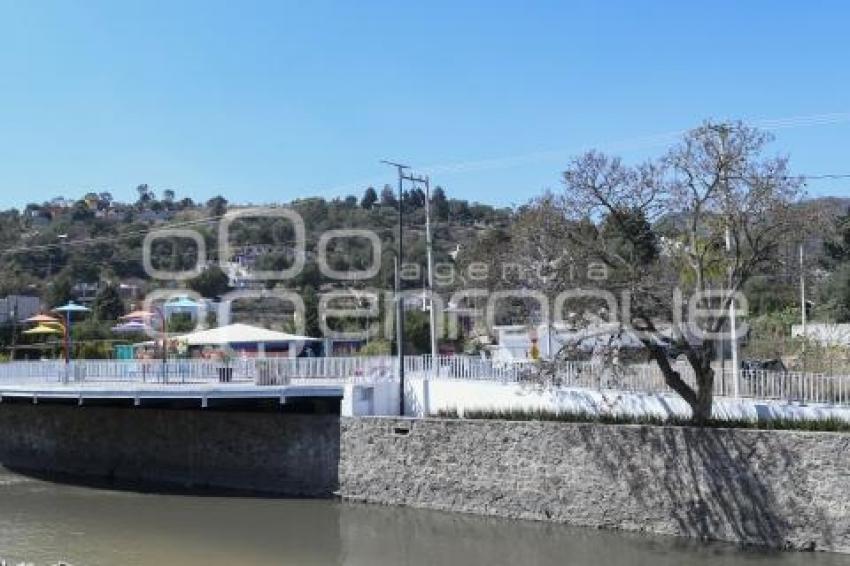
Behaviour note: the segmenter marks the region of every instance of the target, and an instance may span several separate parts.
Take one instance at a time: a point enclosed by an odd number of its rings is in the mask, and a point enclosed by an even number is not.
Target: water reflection
[[[682,565],[724,565],[765,564],[821,566],[850,564],[850,557],[822,554],[769,554],[741,551],[729,545],[702,545],[664,537],[649,537],[571,528],[543,523],[501,520],[419,510],[347,504],[329,501],[134,493],[51,483],[4,471],[0,475],[0,556],[8,561],[27,561],[41,566],[63,560],[78,565],[132,565],[177,564],[185,565],[254,564],[375,566],[488,565],[514,564],[523,566]]]

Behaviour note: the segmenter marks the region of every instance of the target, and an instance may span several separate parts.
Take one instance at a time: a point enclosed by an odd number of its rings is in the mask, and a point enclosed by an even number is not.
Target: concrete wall
[[[188,409],[173,410],[148,408],[77,406],[46,404],[33,405],[3,402],[0,406],[0,464],[13,469],[60,473],[130,481],[166,483],[187,487],[211,487],[241,489],[293,495],[330,496],[337,487],[337,466],[339,450],[339,416],[290,415],[273,412],[229,412]]]
[[[344,388],[344,392],[341,404],[341,415],[349,417],[358,416],[399,416],[399,383],[394,380],[384,380],[368,384],[347,384]]]
[[[406,505],[517,518],[541,519],[593,527],[606,527],[782,547],[850,552],[850,434],[729,430],[705,430],[670,427],[578,425],[559,423],[380,418],[343,419],[339,486],[344,499]]]

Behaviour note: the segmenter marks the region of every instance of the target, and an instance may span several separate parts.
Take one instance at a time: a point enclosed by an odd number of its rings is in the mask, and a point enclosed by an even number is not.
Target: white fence
[[[406,371],[416,375],[450,379],[525,382],[534,385],[561,387],[579,387],[597,390],[606,389],[652,393],[671,393],[659,367],[653,363],[614,366],[589,362],[565,362],[547,366],[527,361],[497,361],[464,356],[438,357],[435,361],[428,356],[406,358]],[[720,397],[736,397],[850,405],[850,377],[800,372],[778,372],[759,370],[739,370],[737,377],[731,368],[716,372],[713,387],[714,395]],[[694,371],[687,363],[675,363],[674,367],[688,384],[695,385]]]
[[[714,395],[720,397],[736,397],[850,405],[850,376],[834,376],[822,374],[795,372],[779,372],[759,370],[739,370],[737,377],[730,367],[723,371],[716,371],[713,386]],[[542,375],[525,365],[518,380],[568,387],[581,387],[598,390],[607,389],[654,393],[668,393],[672,390],[667,385],[660,369],[654,364],[639,364],[615,367],[590,363],[563,363]],[[692,368],[686,362],[673,365],[685,382],[693,387],[696,382]]]
[[[19,361],[0,364],[0,385],[24,385],[30,383],[67,383],[71,384],[128,383],[192,384],[229,382],[262,385],[285,384],[294,379],[329,379],[353,383],[392,379],[397,376],[397,359],[389,356],[238,359],[226,365],[219,361],[197,360],[149,360],[141,361],[79,360],[66,364],[61,361]],[[657,393],[671,392],[656,364],[638,364],[615,367],[587,362],[568,362],[550,366],[542,366],[529,361],[501,361],[470,356],[410,356],[405,358],[405,372],[409,377],[524,383],[536,386],[579,387],[600,390],[605,389]],[[715,376],[714,393],[718,396],[770,399],[850,405],[850,377],[794,372],[738,371],[737,386],[731,368]],[[687,364],[677,364],[676,368],[686,382],[694,384],[693,372]]]
[[[67,364],[63,361],[20,361],[0,363],[0,384],[11,385],[38,383],[96,384],[101,383],[201,384],[206,383],[248,383],[260,385],[286,384],[293,379],[331,379],[352,382],[394,378],[397,374],[397,361],[390,357],[331,357],[327,358],[263,358],[239,359],[228,363],[204,360],[134,360],[124,361],[102,360],[75,360]]]

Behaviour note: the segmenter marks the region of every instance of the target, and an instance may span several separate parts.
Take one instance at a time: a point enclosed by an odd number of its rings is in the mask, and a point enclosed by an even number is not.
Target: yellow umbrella
[[[43,324],[40,324],[35,327],[22,333],[28,335],[36,335],[59,334],[64,334],[64,331],[60,328]]]

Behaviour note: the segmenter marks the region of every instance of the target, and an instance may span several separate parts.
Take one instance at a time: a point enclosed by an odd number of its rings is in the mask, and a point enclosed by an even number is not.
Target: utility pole
[[[738,346],[736,312],[736,304],[734,294],[733,269],[731,264],[728,268],[728,291],[730,295],[729,303],[730,339],[730,344],[732,368],[733,388],[734,397],[739,397],[739,377]],[[726,143],[730,128],[724,123],[716,127],[720,136],[721,148],[720,162],[723,185],[728,200],[729,186],[729,176],[725,161],[726,153]],[[730,222],[727,216],[725,231],[725,246],[727,255],[731,255],[732,249],[732,242]],[[725,351],[722,356],[725,361]]]
[[[398,177],[398,239],[396,260],[395,283],[396,318],[396,334],[399,381],[399,415],[404,417],[405,409],[405,378],[404,355],[404,307],[403,303],[400,272],[402,267],[403,249],[403,182],[405,178],[404,171],[410,167],[393,161],[381,160],[382,163],[396,168]]]
[[[426,175],[424,183],[426,190],[426,200],[425,204],[426,214],[426,241],[427,263],[427,286],[429,294],[429,315],[430,341],[432,361],[432,371],[437,369],[438,346],[437,339],[436,315],[433,298],[434,294],[433,271],[433,244],[431,228],[430,207],[430,179]]]
[[[730,265],[729,272],[729,290],[732,295],[730,298],[729,312],[730,328],[730,336],[734,394],[735,398],[739,397],[739,373],[738,350],[738,343],[736,317],[736,305],[733,288],[732,273],[732,269]],[[727,253],[731,253],[731,234],[727,225],[726,232],[726,247]]]
[[[400,274],[403,262],[403,184],[405,180],[414,184],[421,183],[426,187],[426,235],[428,274],[428,288],[433,296],[433,267],[432,240],[430,226],[430,180],[428,176],[417,175],[406,172],[411,167],[398,163],[382,159],[381,163],[396,168],[398,179],[398,239],[397,268],[395,276],[396,306],[397,353],[399,366],[400,405],[399,410],[400,415],[404,416],[405,394],[404,340],[404,303],[402,293],[402,282]],[[433,300],[430,300],[430,320],[432,363],[436,363],[437,348],[436,329],[436,316]]]
[[[12,327],[12,336],[11,341],[12,347],[10,359],[14,360],[15,356],[15,348],[17,344],[17,321],[19,314],[19,308],[18,299],[16,296],[15,300],[15,304],[11,311]]]
[[[801,307],[801,330],[802,338],[803,370],[805,373],[806,367],[807,319],[806,289],[805,278],[805,268],[804,243],[801,242],[799,246],[800,283]]]

